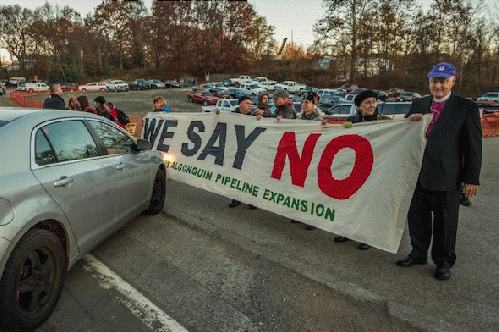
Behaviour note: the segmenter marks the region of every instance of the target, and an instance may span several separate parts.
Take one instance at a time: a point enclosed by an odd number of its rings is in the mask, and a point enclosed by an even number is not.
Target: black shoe
[[[358,248],[358,249],[363,250],[367,250],[371,248],[371,246],[365,243],[359,243]]]
[[[299,223],[299,221],[291,219],[290,218],[290,223]]]
[[[437,267],[434,274],[435,278],[442,280],[448,280],[450,277],[450,268],[442,267],[438,267],[437,265]]]
[[[253,205],[249,204],[249,208],[253,210],[256,209],[257,209],[257,207]]]
[[[423,259],[417,260],[419,259],[415,259],[410,256],[407,256],[405,259],[397,261],[397,265],[401,267],[410,267],[416,265],[425,265],[427,264],[427,260]]]
[[[310,225],[306,225],[306,230],[314,230],[318,228]]]
[[[229,205],[229,208],[232,208],[237,206],[241,204],[241,202],[237,200],[233,199]]]
[[[349,241],[349,239],[345,237],[341,236],[335,236],[334,238],[334,242],[341,243],[343,243]]]
[[[460,199],[460,204],[467,207],[471,206],[472,204],[469,199],[462,197]]]

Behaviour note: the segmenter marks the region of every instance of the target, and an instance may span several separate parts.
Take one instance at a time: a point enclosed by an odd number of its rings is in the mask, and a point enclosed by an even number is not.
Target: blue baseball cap
[[[428,73],[428,77],[430,78],[439,77],[450,77],[455,76],[456,72],[456,70],[455,66],[449,63],[445,62],[441,62],[434,66],[432,70]]]

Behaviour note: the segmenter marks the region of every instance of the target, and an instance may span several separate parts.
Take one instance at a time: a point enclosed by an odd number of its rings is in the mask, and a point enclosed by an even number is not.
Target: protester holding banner
[[[252,105],[252,101],[250,97],[246,96],[243,96],[239,98],[238,103],[239,106],[236,108],[234,112],[237,113],[245,115],[251,115]],[[229,205],[230,209],[237,206],[241,204],[241,201],[235,200],[237,199],[232,199],[231,203]],[[253,205],[249,204],[250,209],[255,209],[257,208]],[[256,120],[259,120],[258,116]]]
[[[314,94],[315,93],[311,92],[303,96],[301,103],[301,114],[300,119],[303,120],[309,120],[322,121],[323,119],[323,115],[322,113],[314,102]]]
[[[293,100],[289,98],[289,94],[285,89],[281,89],[274,93],[274,104],[276,108],[274,115],[278,121],[283,118],[296,119],[297,117],[295,109],[293,105]]]
[[[451,91],[455,81],[456,68],[452,64],[444,62],[435,65],[428,75],[431,95],[414,101],[407,116],[412,121],[422,120],[424,114],[431,114],[432,120],[426,131],[427,140],[420,171],[408,214],[408,221],[412,250],[406,258],[398,261],[397,265],[404,267],[427,264],[427,252],[433,237],[431,256],[436,268],[434,275],[436,279],[445,280],[450,279],[450,271],[456,260],[455,249],[461,188],[460,184],[464,182],[464,191],[466,199],[471,199],[478,191],[482,154],[482,133],[478,106],[470,99],[462,97]]]
[[[254,110],[253,115],[257,116],[266,117],[272,117],[274,116],[272,112],[269,107],[269,97],[268,93],[264,92],[260,92],[258,96],[258,101],[257,108]]]
[[[355,97],[354,102],[357,107],[357,114],[348,118],[347,121],[355,123],[366,121],[377,121],[377,116],[378,112],[377,107],[377,94],[370,90],[364,90],[359,94]],[[350,240],[348,238],[341,236],[334,237],[334,242],[343,243]],[[359,243],[358,248],[361,250],[367,250],[371,248],[371,246],[365,243]]]

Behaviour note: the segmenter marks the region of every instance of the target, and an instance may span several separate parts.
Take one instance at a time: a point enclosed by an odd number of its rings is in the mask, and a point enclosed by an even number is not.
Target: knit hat
[[[247,99],[251,100],[252,99],[248,96],[244,95],[240,97],[238,101],[238,104],[242,104],[240,103]]]
[[[95,98],[94,101],[100,103],[100,104],[104,104],[105,102],[105,98],[103,96],[99,96]]]
[[[287,98],[285,99],[289,98],[289,92],[284,89],[280,89],[274,93],[274,98],[282,97],[283,98]]]
[[[368,98],[376,98],[377,100],[377,94],[370,90],[364,90],[355,97],[354,102],[354,103],[357,107],[361,105],[362,101]]]
[[[303,100],[308,100],[312,102],[313,104],[314,102],[315,94],[312,92],[308,92],[310,93],[305,94],[302,99]]]

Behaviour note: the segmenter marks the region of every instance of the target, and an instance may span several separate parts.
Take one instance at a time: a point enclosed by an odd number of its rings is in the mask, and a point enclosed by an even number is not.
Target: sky
[[[288,42],[292,41],[299,45],[303,46],[305,49],[313,43],[313,26],[319,19],[323,17],[324,12],[322,0],[248,0],[249,3],[253,5],[258,15],[263,16],[267,18],[267,23],[275,27],[275,38],[279,45],[284,38],[288,38]],[[62,7],[68,5],[84,16],[102,2],[102,0],[47,0],[52,5],[58,5]],[[22,7],[31,9],[33,10],[45,4],[46,0],[0,0],[0,4],[5,5],[13,5],[18,4]],[[147,8],[151,9],[153,0],[143,0]],[[491,5],[496,3],[497,11],[499,11],[499,7],[496,0],[484,0]],[[417,0],[424,5],[432,1],[431,0]]]

